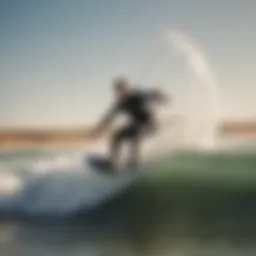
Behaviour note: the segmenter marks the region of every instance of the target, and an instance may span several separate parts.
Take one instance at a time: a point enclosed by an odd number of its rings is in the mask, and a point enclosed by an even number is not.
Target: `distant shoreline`
[[[45,148],[50,147],[54,148],[63,147],[85,147],[92,143],[96,142],[96,138],[91,137],[89,133],[89,129],[87,128],[71,129],[63,128],[61,129],[0,129],[0,150],[31,148],[38,148],[36,147]],[[249,139],[256,140],[256,121],[224,121],[219,127],[217,133],[218,137],[225,139],[225,138],[232,139]]]

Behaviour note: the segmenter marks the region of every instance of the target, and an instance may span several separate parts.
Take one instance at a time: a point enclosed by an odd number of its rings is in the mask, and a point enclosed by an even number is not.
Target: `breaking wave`
[[[75,156],[71,154],[61,154],[57,156],[46,157],[41,156],[41,160],[34,160],[28,157],[15,161],[16,154],[11,153],[5,154],[5,157],[10,159],[4,161],[2,156],[2,163],[0,171],[0,213],[16,213],[34,215],[67,215],[83,209],[90,209],[100,204],[104,201],[126,188],[134,179],[136,175],[125,174],[118,176],[105,176],[90,169],[86,163],[84,157],[84,152]]]

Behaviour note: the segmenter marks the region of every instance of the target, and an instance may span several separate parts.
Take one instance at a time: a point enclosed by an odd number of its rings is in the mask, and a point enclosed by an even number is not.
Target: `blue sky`
[[[213,0],[182,0],[176,1],[166,0],[45,0],[1,0],[0,5],[0,54],[1,58],[0,69],[0,127],[21,126],[41,126],[82,125],[96,119],[110,101],[112,96],[109,87],[112,78],[121,75],[125,75],[136,81],[153,52],[160,46],[159,37],[166,29],[178,29],[195,39],[204,49],[208,55],[214,71],[218,78],[221,93],[224,100],[223,115],[228,117],[245,118],[251,118],[256,117],[255,97],[256,93],[256,74],[254,70],[256,66],[256,37],[255,30],[256,18],[255,14],[256,2],[249,0]],[[184,81],[184,72],[174,60],[169,69],[163,69],[174,92],[180,90]]]

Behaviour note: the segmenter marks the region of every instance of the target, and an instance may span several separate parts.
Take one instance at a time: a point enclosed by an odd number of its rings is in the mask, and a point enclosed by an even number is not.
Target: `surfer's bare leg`
[[[128,161],[128,165],[129,167],[133,167],[137,166],[140,160],[140,148],[141,140],[139,134],[139,133],[137,134],[131,138],[130,139],[130,153]]]
[[[113,165],[117,164],[119,158],[120,150],[121,145],[122,137],[121,131],[119,131],[115,133],[112,138],[110,145],[110,159]]]
[[[118,164],[119,160],[122,143],[129,137],[129,127],[125,127],[116,131],[113,136],[111,141],[110,148],[110,157],[111,161],[113,164],[114,165]]]

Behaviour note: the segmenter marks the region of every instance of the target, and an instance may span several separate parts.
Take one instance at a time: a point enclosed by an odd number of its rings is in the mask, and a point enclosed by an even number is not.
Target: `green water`
[[[99,256],[132,255],[209,256],[252,256],[256,254],[256,153],[252,152],[225,152],[205,153],[185,152],[168,157],[152,168],[147,175],[143,175],[128,190],[90,212],[84,211],[77,213],[65,220],[59,220],[51,218],[41,219],[21,218],[9,220],[3,220],[0,225],[1,234],[0,239],[0,255],[42,255]]]
[[[177,156],[161,164],[162,166],[141,180],[124,194],[106,206],[102,211],[116,217],[124,225],[125,233],[141,253],[156,255],[162,254],[167,255],[256,255],[256,251],[253,247],[256,241],[256,159],[254,154],[227,154],[201,155],[194,154]],[[171,251],[175,249],[177,254]],[[240,252],[242,254],[230,254]]]

